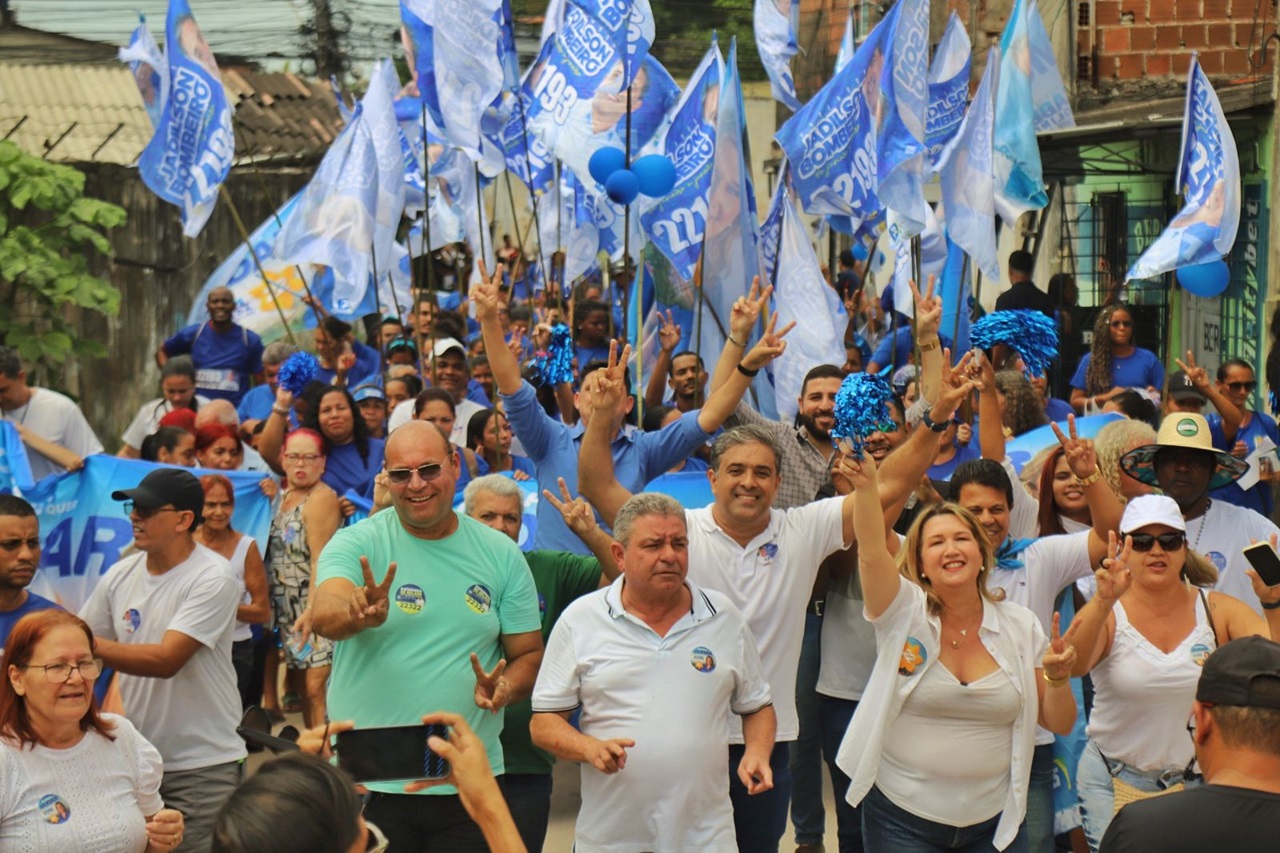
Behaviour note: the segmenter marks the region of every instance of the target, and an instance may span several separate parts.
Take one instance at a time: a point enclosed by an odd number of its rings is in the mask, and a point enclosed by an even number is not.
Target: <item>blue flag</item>
[[[1000,119],[994,130],[993,174],[995,181],[995,207],[1004,223],[1012,227],[1020,216],[1029,211],[1043,209],[1048,203],[1036,133],[1031,71],[1033,63],[1028,7],[1028,0],[1017,0],[1000,41],[1000,71],[995,110]]]
[[[995,228],[995,190],[993,180],[993,142],[995,107],[994,93],[998,87],[1000,70],[995,51],[990,49],[982,81],[957,134],[941,154],[939,178],[949,237],[969,255],[975,267],[994,283],[1000,281]]]
[[[717,45],[713,43],[692,75],[659,148],[674,164],[677,176],[674,190],[665,197],[643,203],[640,221],[647,236],[671,261],[681,278],[688,280],[693,278],[695,265],[701,255],[708,214],[707,199],[711,183],[716,137],[716,117],[720,96],[723,62]]]
[[[8,420],[0,419],[0,493],[26,492],[34,485],[34,480],[25,446],[16,427]]]
[[[925,291],[930,276],[937,277],[941,276],[948,252],[946,240],[941,226],[933,210],[926,205],[925,226],[920,235],[920,276],[917,284],[921,292]],[[914,317],[915,304],[910,284],[914,277],[911,249],[912,240],[905,239],[897,241],[892,284],[895,310],[907,317]]]
[[[924,227],[927,207],[923,192],[927,154],[926,133],[929,93],[928,80],[929,0],[898,0],[893,11],[899,14],[896,26],[884,36],[883,69],[873,110],[877,160],[877,194],[884,207],[893,214],[889,228],[905,235],[919,234]]]
[[[161,199],[181,208],[184,236],[195,237],[201,232],[216,203],[219,188],[229,173],[234,155],[232,115],[212,51],[203,36],[186,0],[170,0],[166,24],[166,58],[168,69],[168,83],[156,132],[139,158],[139,172],[146,185]]]
[[[169,81],[168,63],[150,31],[144,16],[139,15],[140,24],[133,32],[127,46],[119,50],[118,58],[129,65],[153,128],[157,127],[161,122],[167,97]]]
[[[971,300],[970,275],[965,271],[964,251],[948,237],[946,262],[934,293],[942,300],[943,312],[940,324],[940,332],[953,340],[953,360],[957,360],[970,348]]]
[[[944,146],[958,131],[968,103],[970,69],[971,65],[971,42],[957,14],[953,10],[942,39],[937,48],[929,74],[929,100],[926,133],[931,168],[936,172],[938,168],[939,156]]]
[[[1074,127],[1075,123],[1070,104],[1053,51],[1052,44],[1043,23],[1036,0],[1028,0],[1027,20],[1031,68],[1031,81],[1035,131],[1042,132]]]
[[[400,7],[402,24],[401,37],[406,59],[412,79],[413,90],[425,108],[430,129],[438,135],[443,131],[444,121],[439,98],[434,57],[434,36],[435,0],[401,0]]]
[[[424,21],[433,27],[433,55],[437,93],[445,138],[475,161],[481,158],[481,118],[503,90],[505,78],[501,0],[436,0],[425,5],[428,12],[433,7],[437,19]],[[408,0],[413,6],[421,0]]]
[[[1239,225],[1241,192],[1239,159],[1236,144],[1215,91],[1200,66],[1197,58],[1193,58],[1188,78],[1181,150],[1177,183],[1183,195],[1183,207],[1155,241],[1140,256],[1127,273],[1126,279],[1150,279],[1175,268],[1221,260],[1232,249]]]
[[[783,218],[785,210],[789,207],[794,207],[794,203],[791,199],[789,171],[789,167],[785,159],[779,172],[777,185],[768,210],[760,226],[759,238],[762,282],[773,283],[776,279],[778,258],[782,236]],[[827,221],[842,219],[839,217],[827,217]]]
[[[754,35],[761,61],[770,80],[772,96],[793,111],[798,110],[801,105],[797,97],[794,80],[789,65],[791,59],[798,51],[796,36],[800,3],[796,0],[755,0],[753,16]]]

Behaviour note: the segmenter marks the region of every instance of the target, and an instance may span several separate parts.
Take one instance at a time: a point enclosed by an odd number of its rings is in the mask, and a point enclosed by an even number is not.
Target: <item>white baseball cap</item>
[[[1178,505],[1174,499],[1164,495],[1144,495],[1133,499],[1126,506],[1120,525],[1121,533],[1127,534],[1150,525],[1161,525],[1185,532],[1186,525]]]

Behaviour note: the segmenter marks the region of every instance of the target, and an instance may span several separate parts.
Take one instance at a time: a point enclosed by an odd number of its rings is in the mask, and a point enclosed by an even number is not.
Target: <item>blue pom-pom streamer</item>
[[[893,392],[888,383],[881,377],[863,373],[854,373],[844,378],[836,397],[834,411],[836,424],[831,435],[836,438],[849,440],[857,457],[861,458],[862,443],[874,432],[895,430],[889,405]]]
[[[994,312],[977,320],[971,328],[970,339],[973,346],[987,351],[998,344],[1002,344],[1017,352],[1021,357],[1030,376],[1043,376],[1058,353],[1058,332],[1055,320],[1038,311],[1030,310],[1007,310]]]
[[[538,353],[533,366],[540,384],[556,384],[573,381],[572,361],[574,356],[574,348],[570,331],[566,324],[558,323],[553,326],[549,350]]]
[[[305,351],[299,351],[288,357],[281,366],[278,375],[278,385],[295,396],[299,396],[310,382],[314,381],[320,366],[319,362],[315,356]]]

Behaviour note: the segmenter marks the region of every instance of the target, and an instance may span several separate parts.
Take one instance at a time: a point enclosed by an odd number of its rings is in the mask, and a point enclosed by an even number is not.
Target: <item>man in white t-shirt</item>
[[[772,788],[770,753],[774,744],[776,718],[756,646],[743,614],[723,594],[703,589],[688,579],[690,545],[684,508],[670,496],[644,492],[629,499],[616,514],[613,556],[623,575],[609,587],[575,600],[564,612],[551,635],[534,690],[531,732],[534,743],[561,758],[582,763],[582,806],[576,825],[575,850],[737,850],[733,808],[725,785],[726,758],[736,779],[754,796]],[[733,762],[724,719],[731,714],[740,719],[744,745]],[[580,707],[582,711],[580,732],[568,720]]]
[[[32,475],[36,481],[49,475],[82,468],[84,457],[103,452],[103,447],[78,406],[66,396],[47,389],[28,385],[20,357],[11,347],[0,347],[0,411],[17,429],[26,447]]]
[[[467,428],[472,415],[486,408],[467,397],[469,380],[471,376],[465,348],[457,339],[451,337],[435,340],[432,352],[434,364],[434,380],[437,386],[453,395],[455,406],[455,418],[450,438],[451,442],[458,446],[465,446]],[[399,426],[413,419],[415,400],[411,399],[402,402],[393,410],[388,421],[388,434]]]
[[[128,717],[161,754],[165,766],[160,792],[165,803],[183,813],[186,821],[181,853],[209,850],[215,813],[238,784],[246,748],[236,732],[241,709],[230,650],[241,589],[227,560],[195,542],[191,530],[200,523],[205,494],[197,478],[182,468],[158,468],[147,475],[136,488],[113,492],[112,499],[126,501],[138,554],[122,559],[106,572],[80,613],[95,633],[97,655],[118,672],[121,698]]]

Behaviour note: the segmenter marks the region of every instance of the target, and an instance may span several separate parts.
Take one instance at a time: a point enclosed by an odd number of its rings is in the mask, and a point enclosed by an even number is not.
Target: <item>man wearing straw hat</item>
[[[1239,479],[1248,469],[1247,463],[1213,446],[1209,425],[1202,415],[1191,413],[1172,413],[1162,422],[1155,444],[1140,446],[1121,456],[1121,468],[1133,478],[1158,488],[1176,501],[1186,522],[1189,547],[1207,557],[1219,571],[1218,590],[1250,603],[1262,615],[1249,578],[1245,573],[1248,563],[1241,552],[1255,541],[1277,542],[1280,538],[1280,529],[1268,519],[1253,510],[1210,499],[1209,492]]]

